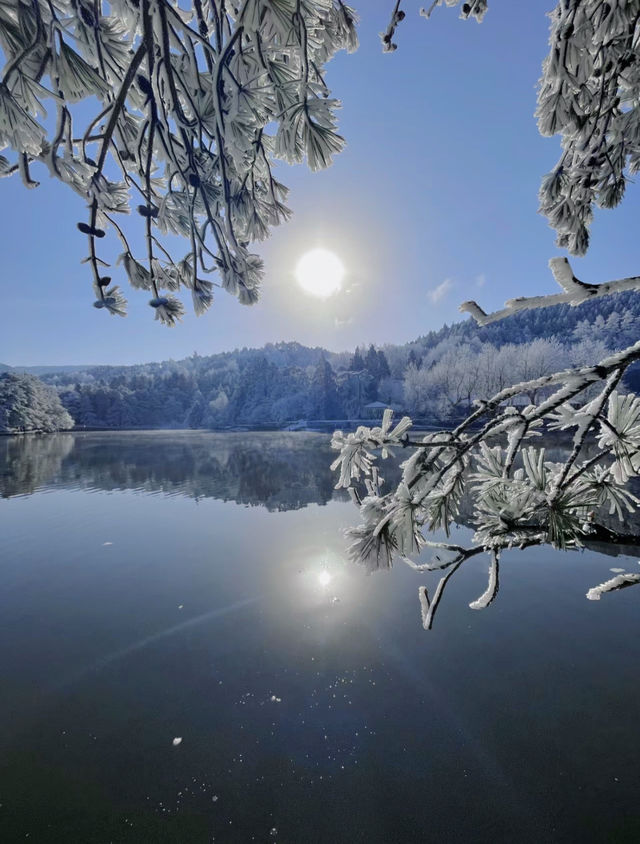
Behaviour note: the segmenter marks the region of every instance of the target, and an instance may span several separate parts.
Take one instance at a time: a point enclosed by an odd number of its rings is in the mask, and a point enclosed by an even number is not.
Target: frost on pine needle
[[[360,427],[353,433],[335,432],[331,445],[341,453],[331,466],[339,475],[337,486],[347,488],[360,512],[362,523],[348,531],[350,558],[371,572],[391,568],[395,559],[401,559],[417,572],[440,570],[444,572],[428,608],[429,627],[449,578],[466,560],[479,553],[489,553],[492,559],[487,590],[469,606],[482,610],[492,603],[498,592],[498,560],[501,550],[547,543],[561,550],[577,549],[592,541],[616,542],[617,535],[604,522],[606,516],[616,516],[621,522],[640,502],[626,486],[629,479],[640,475],[640,398],[622,394],[616,389],[626,368],[640,356],[637,344],[590,367],[568,370],[508,387],[478,405],[455,429],[410,437],[411,421],[406,416],[394,429],[391,410],[386,410],[381,427]],[[550,430],[576,428],[572,446],[562,461],[550,460],[546,449],[529,445],[530,437],[539,435],[546,425]],[[471,502],[475,532],[470,547],[428,540],[428,534],[441,530],[447,537],[452,525],[464,521]],[[403,476],[394,489],[386,490],[376,464],[380,457],[399,461]],[[539,400],[521,409],[503,403],[515,395],[530,395],[535,388]],[[414,561],[424,546],[438,547],[438,559],[426,564]],[[599,382],[600,392],[593,398],[583,398]],[[424,619],[426,593],[420,593]],[[411,451],[404,460],[398,452]]]
[[[550,51],[544,62],[538,97],[537,119],[540,132],[544,135],[561,135],[563,153],[552,172],[543,180],[540,192],[540,210],[558,234],[557,243],[574,254],[582,255],[587,251],[594,206],[611,209],[620,202],[624,194],[627,179],[638,170],[640,163],[640,113],[638,106],[640,75],[637,58],[638,41],[640,37],[640,5],[637,1],[604,3],[599,0],[574,0],[558,3],[551,15]]]
[[[125,270],[132,284],[152,292],[158,319],[168,325],[176,323],[180,309],[165,292],[185,288],[191,293],[195,311],[202,314],[212,303],[212,284],[217,283],[245,304],[257,302],[264,267],[249,245],[268,236],[272,227],[290,218],[285,187],[272,174],[275,158],[292,163],[305,159],[312,170],[327,167],[345,144],[337,129],[338,100],[331,98],[324,79],[325,65],[337,51],[357,48],[356,13],[341,0],[322,0],[228,3],[217,0],[179,4],[174,0],[114,0],[110,3],[69,0],[21,2],[10,0],[0,10],[0,51],[4,61],[0,91],[0,150],[10,150],[0,163],[0,176],[19,172],[26,187],[38,186],[30,171],[40,163],[87,201],[88,261],[103,309],[124,315],[124,299],[108,301],[99,281],[104,263],[99,257],[95,231],[113,230],[124,246]],[[134,211],[146,245],[140,255],[132,249],[117,217]],[[159,238],[165,233],[185,237],[189,248],[184,258],[173,257]],[[193,267],[191,277],[170,271],[183,260]],[[212,282],[200,277],[214,273]],[[81,102],[83,111],[71,109]]]
[[[640,448],[640,398],[632,395],[623,396],[614,391],[609,401],[608,413],[601,421],[600,435],[598,444],[601,449],[612,450],[617,459],[612,469],[616,482],[621,485],[637,474],[636,470],[638,466],[638,452]]]
[[[44,146],[45,130],[19,103],[9,90],[0,84],[0,148],[10,147],[35,157],[41,154]]]
[[[149,305],[155,309],[155,319],[160,321],[170,327],[182,318],[184,312],[184,308],[181,302],[173,296],[165,296],[163,297],[155,297],[149,301]]]
[[[111,315],[126,316],[126,311],[127,301],[120,291],[119,287],[116,285],[105,289],[100,287],[101,296],[94,302],[94,306],[99,309],[105,308]]]

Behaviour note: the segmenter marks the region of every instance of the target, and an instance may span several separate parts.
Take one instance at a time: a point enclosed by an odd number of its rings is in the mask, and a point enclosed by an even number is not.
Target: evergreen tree
[[[416,368],[414,369],[419,369],[422,363],[422,359],[418,357],[414,349],[411,348],[408,356],[407,365]]]
[[[365,369],[365,362],[361,354],[359,347],[356,347],[354,354],[351,361],[350,368],[351,371],[359,372]]]
[[[371,376],[377,379],[379,374],[378,371],[379,366],[377,353],[372,343],[367,352],[365,359],[365,367]]]
[[[187,427],[194,429],[196,429],[204,427],[204,422],[207,409],[207,403],[202,394],[199,390],[196,390],[185,420]]]
[[[385,354],[382,350],[378,350],[377,355],[377,376],[378,382],[386,378],[389,378],[391,374],[389,365]]]
[[[341,417],[341,411],[337,391],[335,374],[329,362],[322,356],[314,371],[311,383],[310,396],[310,417],[318,419],[335,419]]]

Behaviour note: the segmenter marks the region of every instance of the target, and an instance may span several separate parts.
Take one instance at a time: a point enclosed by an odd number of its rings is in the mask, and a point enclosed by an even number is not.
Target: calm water
[[[637,560],[535,549],[504,556],[498,600],[484,612],[471,612],[467,604],[485,590],[487,561],[471,559],[451,581],[431,633],[421,628],[416,588],[428,581],[404,567],[368,578],[344,561],[341,530],[357,517],[353,506],[332,491],[328,437],[300,434],[209,434],[175,432],[65,435],[36,439],[0,439],[0,841],[9,842],[251,842],[293,844],[346,842],[639,842],[639,834],[640,592],[635,587],[590,603],[584,593],[617,566],[633,570]]]

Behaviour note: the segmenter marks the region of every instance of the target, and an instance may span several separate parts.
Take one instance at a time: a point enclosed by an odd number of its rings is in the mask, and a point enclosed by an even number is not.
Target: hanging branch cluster
[[[550,51],[544,62],[536,113],[540,133],[545,136],[561,135],[563,152],[555,168],[543,178],[539,194],[540,210],[558,234],[557,245],[576,255],[585,255],[589,244],[589,229],[595,207],[614,208],[623,199],[627,180],[640,170],[640,0],[560,0],[551,14]],[[438,5],[460,6],[462,19],[474,18],[481,23],[488,8],[487,0],[433,0],[429,7],[419,12],[427,19]],[[392,40],[398,24],[406,16],[396,1],[387,29],[381,36],[385,51],[394,51],[397,46]]]
[[[439,599],[450,576],[470,557],[487,550],[492,556],[489,589],[471,607],[479,610],[492,602],[498,587],[497,566],[501,549],[548,543],[559,549],[577,548],[594,539],[613,541],[618,537],[602,521],[615,515],[621,522],[640,502],[626,487],[629,478],[640,476],[640,397],[620,394],[618,387],[626,368],[640,357],[640,342],[594,366],[565,371],[508,387],[482,403],[455,430],[430,433],[417,440],[408,438],[412,422],[407,416],[392,428],[392,411],[386,410],[381,427],[360,427],[353,433],[335,432],[331,445],[341,453],[331,468],[340,472],[337,487],[348,489],[361,514],[362,524],[347,531],[350,558],[371,572],[390,568],[397,557],[419,571],[449,569],[431,602],[425,590],[419,594],[426,628],[430,627]],[[472,501],[475,534],[471,548],[427,540],[424,534],[443,530],[448,537],[452,524],[462,522]],[[572,446],[564,462],[549,461],[544,448],[531,443],[544,430],[573,432]],[[395,491],[384,493],[377,456],[387,459],[410,448],[413,454],[401,464],[402,478]],[[510,404],[516,396],[529,396],[534,390],[543,395],[539,403],[519,409]],[[440,551],[430,563],[418,565],[409,560],[427,546]],[[596,383],[602,386],[595,398],[585,398],[584,393]]]
[[[558,234],[557,245],[581,256],[587,251],[594,204],[603,208],[614,208],[623,198],[627,179],[625,167],[632,176],[640,170],[640,0],[560,0],[551,15],[550,51],[544,63],[538,98],[537,114],[539,130],[544,135],[561,134],[563,152],[555,169],[544,178],[540,192],[540,209]]]
[[[213,281],[202,277],[217,271],[220,285],[246,305],[257,300],[262,271],[261,259],[249,251],[249,243],[267,238],[270,228],[289,218],[286,187],[273,176],[272,167],[275,157],[294,164],[306,158],[312,171],[326,167],[345,144],[336,131],[335,113],[337,106],[324,81],[324,65],[338,49],[356,49],[355,13],[340,0],[195,0],[188,6],[171,0],[24,0],[0,1],[0,46],[6,60],[0,83],[0,149],[11,148],[10,157],[0,156],[0,176],[19,172],[27,187],[37,187],[31,167],[37,161],[88,201],[88,220],[77,225],[87,239],[97,307],[124,316],[126,302],[98,253],[98,243],[111,225],[123,245],[120,260],[132,286],[149,291],[156,318],[171,326],[183,312],[182,302],[171,294],[182,288],[190,291],[197,314],[211,305]],[[146,254],[138,256],[116,216],[134,210],[141,218]],[[182,235],[191,245],[186,255],[175,260],[161,236]],[[45,103],[55,108],[55,121],[48,120]]]

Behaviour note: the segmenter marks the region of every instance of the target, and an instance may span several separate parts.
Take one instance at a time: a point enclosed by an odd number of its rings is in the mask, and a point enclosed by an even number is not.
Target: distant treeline
[[[485,398],[502,387],[568,366],[595,362],[609,351],[631,345],[640,337],[640,297],[631,292],[601,299],[574,309],[565,305],[525,312],[481,329],[471,319],[448,326],[403,345],[370,346],[338,354],[292,342],[207,356],[195,354],[183,360],[128,366],[104,366],[42,374],[40,378],[57,389],[62,403],[79,427],[100,428],[224,428],[230,426],[284,425],[297,420],[350,420],[380,417],[376,401],[417,417],[445,423],[465,412],[476,398]],[[640,373],[636,366],[627,376],[627,389],[640,388]]]

